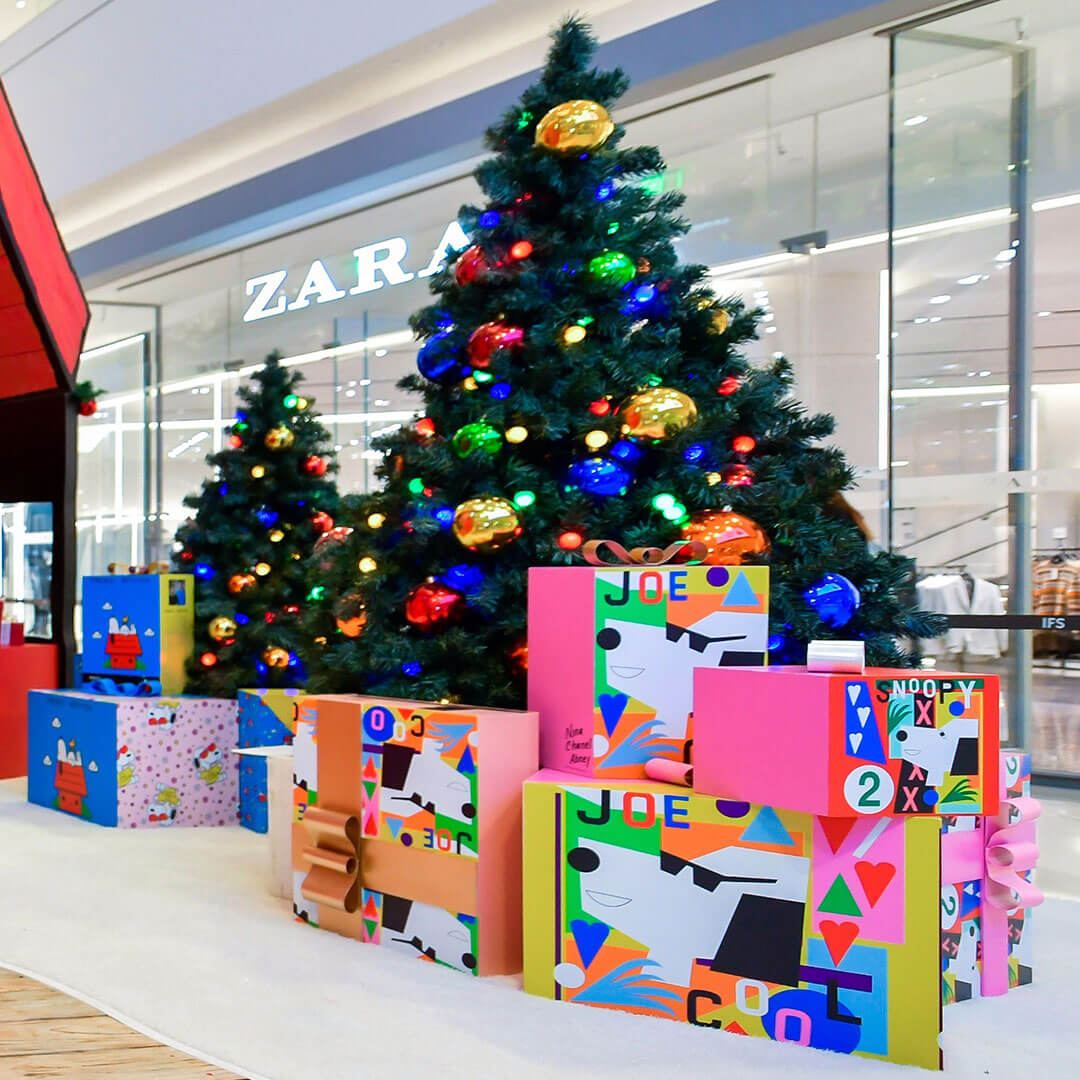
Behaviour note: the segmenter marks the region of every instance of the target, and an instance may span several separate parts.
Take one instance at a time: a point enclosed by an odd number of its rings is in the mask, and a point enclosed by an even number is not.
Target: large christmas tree
[[[317,537],[333,529],[338,500],[329,435],[319,421],[310,401],[297,391],[302,375],[281,365],[274,355],[237,394],[241,403],[225,449],[206,458],[214,471],[199,493],[184,500],[197,513],[177,530],[174,565],[196,576],[195,652],[188,664],[188,692],[214,696],[232,696],[243,687],[289,687],[302,685],[307,676],[300,658],[304,636],[300,626],[309,594],[303,563]]]
[[[771,660],[800,663],[811,638],[861,638],[872,664],[909,665],[902,639],[932,635],[935,624],[910,606],[910,561],[871,549],[840,493],[854,482],[841,451],[818,444],[834,430],[831,416],[811,416],[791,397],[792,369],[785,359],[753,370],[739,351],[755,335],[758,313],[711,294],[704,267],[679,264],[672,241],[686,231],[680,193],[654,194],[642,180],[665,169],[658,149],[620,147],[624,133],[607,112],[628,86],[622,72],[590,69],[595,43],[587,27],[571,18],[557,30],[542,76],[485,136],[494,155],[475,171],[488,205],[462,208],[459,217],[473,244],[432,281],[437,300],[410,321],[420,339],[419,371],[399,384],[424,400],[423,418],[381,439],[383,490],[348,507],[350,533],[323,547],[312,567],[325,596],[313,617],[312,688],[320,691],[372,690],[396,696],[521,706],[526,672],[526,578],[529,565],[580,563],[583,541],[611,537],[628,548],[694,538],[706,542],[710,562],[766,562],[772,567]]]

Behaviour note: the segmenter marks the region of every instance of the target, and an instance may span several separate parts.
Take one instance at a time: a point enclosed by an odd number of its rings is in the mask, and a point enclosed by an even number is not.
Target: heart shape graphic
[[[863,738],[863,734],[861,733],[852,733],[849,738],[853,752],[858,750],[858,748]]]
[[[896,867],[888,863],[879,863],[875,864],[868,861],[861,861],[855,864],[855,870],[871,907],[875,906],[885,890],[896,874]]]
[[[820,930],[834,964],[838,966],[858,935],[859,931],[858,925],[849,921],[839,923],[832,920],[823,920],[820,924]]]
[[[571,929],[583,966],[587,969],[594,959],[610,933],[610,928],[602,922],[591,922],[581,919],[571,921]]]
[[[605,694],[598,695],[598,703],[608,736],[612,735],[628,703],[628,694]]]
[[[850,702],[853,706],[860,696],[861,684],[849,684],[847,689]]]
[[[865,707],[860,707],[856,710],[858,719],[860,726],[865,727],[867,721],[871,713],[870,707],[863,706]]]

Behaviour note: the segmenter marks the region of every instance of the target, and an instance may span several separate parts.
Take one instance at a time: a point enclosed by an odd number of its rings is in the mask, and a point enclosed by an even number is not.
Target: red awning
[[[71,389],[90,313],[5,93],[0,82],[0,400],[47,389]]]

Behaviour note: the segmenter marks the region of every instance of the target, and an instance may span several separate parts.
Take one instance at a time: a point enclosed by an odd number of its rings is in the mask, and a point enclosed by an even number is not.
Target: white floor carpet
[[[898,1067],[601,1010],[552,1003],[517,992],[514,979],[480,980],[294,924],[284,903],[264,891],[264,838],[240,829],[109,830],[25,804],[23,781],[0,782],[0,963],[53,983],[148,1032],[243,1075],[271,1080],[329,1080],[438,1078],[652,1078],[669,1080],[726,1076],[801,1078],[903,1076]],[[1080,903],[1052,898],[1038,914],[1036,984],[1003,997],[951,1007],[946,1013],[947,1076],[1051,1079],[1071,1075],[1080,1056]]]

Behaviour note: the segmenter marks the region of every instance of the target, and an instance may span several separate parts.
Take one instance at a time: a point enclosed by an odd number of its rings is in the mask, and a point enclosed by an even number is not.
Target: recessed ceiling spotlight
[[[15,7],[18,9],[22,9],[26,7],[26,0],[16,0]]]
[[[765,328],[765,333],[771,334],[776,332],[777,328],[774,326],[769,326]]]
[[[987,275],[979,274],[971,274],[956,280],[957,284],[965,286],[973,285],[981,281],[986,279]]]
[[[923,124],[928,121],[929,117],[924,114],[917,114],[903,120],[904,126],[913,127]]]
[[[1048,317],[1053,313],[1050,311],[1037,311],[1037,317],[1041,318]]]
[[[914,318],[913,322],[918,325],[919,324],[924,324],[929,321],[928,317],[923,316]]]
[[[388,350],[384,348],[382,349],[378,349],[374,352],[376,357],[382,357],[388,354]]]
[[[938,294],[930,298],[929,303],[937,305],[943,304],[949,302],[952,298],[950,294]]]
[[[1012,248],[1007,248],[999,251],[995,256],[995,261],[1001,263],[1013,260],[1016,256],[1016,250]]]
[[[987,369],[983,369],[978,372],[979,377],[988,377],[991,375],[991,371]]]
[[[935,317],[930,317],[929,321],[931,324],[938,323],[943,320],[941,316],[933,316]]]

